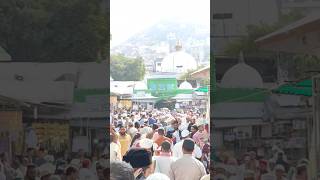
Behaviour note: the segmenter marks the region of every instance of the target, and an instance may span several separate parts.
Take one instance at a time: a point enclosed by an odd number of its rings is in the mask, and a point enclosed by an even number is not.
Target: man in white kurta
[[[189,138],[189,134],[191,133],[187,130],[183,130],[181,133],[182,140],[174,145],[172,152],[173,150],[173,157],[178,158],[179,158],[183,157],[182,144],[183,146],[184,139]],[[194,146],[194,150],[192,154],[193,156],[194,157],[200,159],[202,156],[202,152],[198,145],[195,144]]]

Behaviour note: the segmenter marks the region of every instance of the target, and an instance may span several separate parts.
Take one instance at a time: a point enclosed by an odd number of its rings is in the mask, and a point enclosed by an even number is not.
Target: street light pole
[[[313,116],[311,124],[311,134],[309,154],[310,166],[310,172],[309,172],[311,180],[317,180],[318,178],[318,174],[320,166],[320,156],[319,158],[320,150],[320,75],[319,75],[312,77],[312,88],[313,110]]]

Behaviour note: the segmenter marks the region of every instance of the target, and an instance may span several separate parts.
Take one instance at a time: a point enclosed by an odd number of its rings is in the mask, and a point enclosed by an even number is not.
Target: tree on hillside
[[[40,62],[57,61],[73,61],[77,62],[90,61],[96,61],[107,57],[109,49],[109,19],[105,10],[101,7],[104,0],[72,0],[68,1],[62,0],[12,0],[8,1],[0,1],[0,46],[4,48],[12,57],[12,61],[36,61]]]
[[[111,56],[110,67],[110,73],[112,78],[117,81],[136,81],[143,80],[145,73],[145,69],[144,62],[142,58],[129,58],[122,55],[113,55]]]
[[[247,36],[245,36],[228,44],[225,50],[225,54],[227,55],[234,56],[238,56],[241,51],[246,55],[263,56],[267,55],[271,56],[275,53],[269,53],[264,51],[260,49],[259,48],[255,42],[257,39],[268,34],[281,28],[303,17],[303,15],[300,11],[294,10],[286,14],[281,15],[279,18],[278,22],[271,24],[261,23],[257,25],[248,25],[247,28]]]
[[[277,55],[276,52],[268,52],[260,49],[254,41],[259,38],[275,31],[302,18],[305,16],[300,11],[294,10],[286,14],[279,16],[279,21],[273,24],[266,24],[262,23],[258,25],[249,25],[247,28],[247,33],[248,35],[244,37],[234,41],[228,44],[225,51],[226,54],[232,56],[238,56],[241,50],[248,56],[265,57],[269,57],[276,58]],[[283,55],[287,56],[292,59],[294,64],[295,70],[295,77],[298,79],[306,78],[311,76],[317,73],[316,71],[320,69],[320,60],[318,57],[307,55],[303,55],[291,53],[283,53]]]

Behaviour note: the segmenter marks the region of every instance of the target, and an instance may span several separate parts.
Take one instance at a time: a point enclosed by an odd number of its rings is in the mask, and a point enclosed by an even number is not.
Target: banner
[[[51,123],[33,123],[32,126],[36,133],[38,140],[38,142],[50,148],[58,151],[67,148],[67,147],[69,143],[69,124],[63,123],[53,122]]]

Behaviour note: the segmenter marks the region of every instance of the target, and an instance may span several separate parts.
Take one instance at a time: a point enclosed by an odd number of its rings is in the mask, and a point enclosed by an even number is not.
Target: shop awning
[[[320,56],[320,41],[318,41],[320,22],[320,18],[319,13],[315,13],[307,16],[293,23],[265,36],[260,38],[255,41],[260,48],[267,50],[278,52],[287,52],[309,54],[316,55]]]
[[[214,99],[213,100],[214,104],[218,103],[229,102],[263,102],[270,94],[270,92],[268,90],[264,89],[252,89],[232,88],[217,88],[217,91]]]
[[[310,97],[312,96],[312,83],[311,79],[306,79],[308,80],[304,80],[297,83],[286,84],[282,85],[276,89],[273,90],[274,93],[283,94],[298,95]]]
[[[200,87],[195,90],[195,91],[200,92],[208,92],[209,90],[208,86],[202,86],[204,87]]]
[[[108,94],[107,89],[75,89],[74,92],[74,97],[73,97],[75,102],[84,102],[86,101],[86,97],[89,96],[105,95],[107,97],[109,93]],[[115,93],[111,92],[114,94],[117,94]]]

